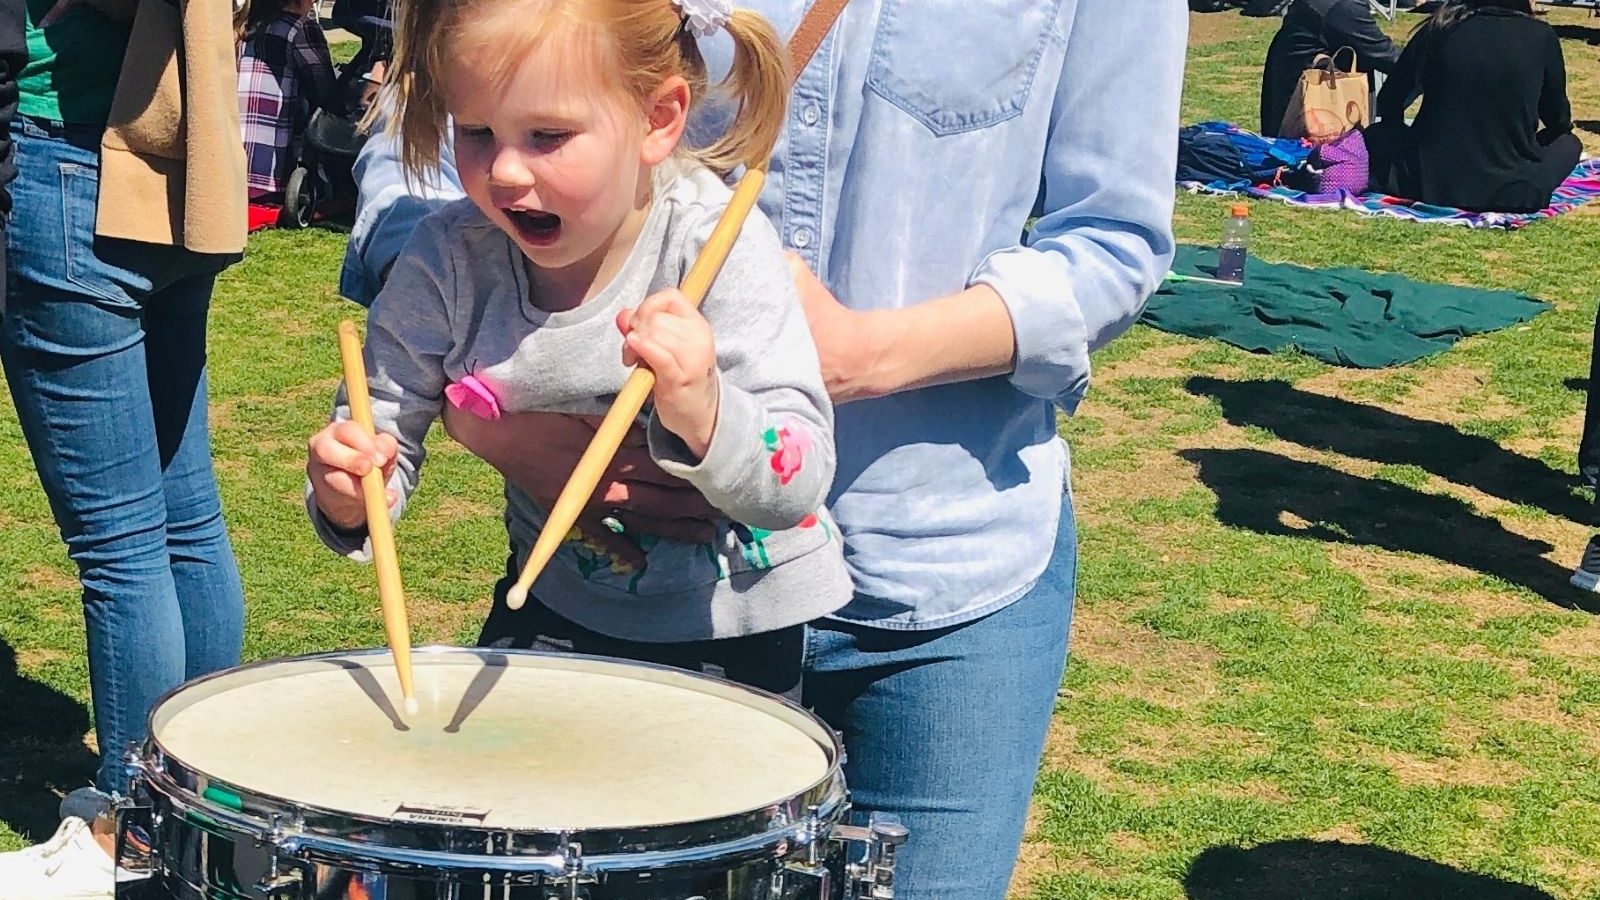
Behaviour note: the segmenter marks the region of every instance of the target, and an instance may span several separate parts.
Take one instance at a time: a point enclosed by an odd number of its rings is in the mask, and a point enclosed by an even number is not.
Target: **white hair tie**
[[[697,37],[702,38],[709,37],[727,25],[733,11],[733,4],[728,0],[672,0],[683,16],[685,28]]]

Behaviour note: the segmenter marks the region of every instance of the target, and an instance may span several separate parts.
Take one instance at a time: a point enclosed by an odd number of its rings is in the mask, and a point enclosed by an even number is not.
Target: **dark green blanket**
[[[1352,268],[1317,270],[1292,265],[1267,263],[1250,258],[1245,287],[1168,282],[1150,301],[1141,321],[1161,330],[1195,337],[1214,338],[1254,352],[1270,352],[1292,347],[1331,364],[1364,369],[1402,365],[1446,350],[1464,336],[1496,330],[1530,320],[1551,305],[1514,293],[1417,282],[1396,274],[1379,275]],[[1214,277],[1216,255],[1215,249],[1181,246],[1173,266],[1175,273]]]

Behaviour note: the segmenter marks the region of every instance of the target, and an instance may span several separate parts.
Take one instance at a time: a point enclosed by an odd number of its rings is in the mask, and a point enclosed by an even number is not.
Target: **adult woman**
[[[0,330],[0,359],[24,434],[70,556],[79,568],[87,626],[90,680],[101,761],[95,784],[102,795],[128,790],[122,755],[142,735],[149,707],[164,692],[185,680],[238,662],[242,633],[242,594],[213,476],[206,419],[205,330],[214,277],[242,251],[245,231],[245,188],[235,95],[233,7],[226,3],[137,3],[132,0],[61,0],[57,7],[31,1],[26,35],[32,59],[22,73],[20,113],[11,124],[18,167],[8,245],[10,294]],[[0,884],[29,897],[92,896],[72,874],[90,872],[111,896],[110,862],[82,837],[84,822],[74,816],[45,850],[0,857]]]
[[[1089,351],[1129,327],[1171,260],[1171,184],[1186,24],[1183,7],[1164,3],[1130,16],[1121,0],[990,0],[938,17],[902,0],[851,4],[793,87],[788,128],[771,163],[762,205],[797,258],[795,268],[837,411],[839,471],[830,505],[844,534],[858,595],[842,613],[810,628],[805,699],[845,735],[853,797],[862,809],[898,813],[914,834],[901,857],[895,894],[906,899],[1003,897],[1065,660],[1074,593],[1076,552],[1065,448],[1055,434],[1055,409],[1074,409],[1087,387]],[[492,424],[447,417],[447,426],[535,498],[553,498],[586,440],[586,423],[508,415]],[[597,494],[592,516],[612,515],[629,531],[693,534],[693,497],[651,468],[638,448],[625,451]],[[363,166],[362,196],[393,199],[401,177],[379,144]],[[382,273],[396,243],[359,232],[352,239],[353,268]],[[807,4],[796,0],[750,0],[783,33],[793,32]],[[701,45],[713,72],[727,71],[729,47],[714,40]],[[359,214],[387,230],[405,227],[400,207]],[[1021,235],[1036,202],[1043,214],[1025,239]]]
[[[321,107],[337,105],[334,69],[325,36],[312,13],[314,0],[257,0],[251,3],[238,66],[238,102],[246,156],[248,193],[251,199],[279,200],[293,165],[292,151],[299,146],[311,111]]]
[[[16,111],[18,97],[17,78],[28,57],[25,33],[25,12],[22,0],[0,0],[0,121],[9,122]],[[0,133],[0,229],[4,228],[3,217],[10,212],[11,198],[8,187],[15,175],[14,152],[9,132]],[[0,282],[0,315],[4,311],[5,285]],[[4,257],[4,244],[0,241],[0,264]]]
[[[1333,54],[1346,46],[1356,51],[1358,70],[1390,72],[1400,55],[1400,50],[1377,25],[1368,0],[1294,0],[1270,46],[1264,63],[1260,104],[1261,134],[1277,137],[1301,75],[1319,54]]]
[[[1531,0],[1450,0],[1418,28],[1378,99],[1379,124],[1367,132],[1374,189],[1422,202],[1477,211],[1534,212],[1547,206],[1555,189],[1577,164],[1583,148],[1572,130],[1563,54],[1554,29],[1534,18]],[[1424,98],[1413,125],[1404,124],[1404,112],[1419,91]]]

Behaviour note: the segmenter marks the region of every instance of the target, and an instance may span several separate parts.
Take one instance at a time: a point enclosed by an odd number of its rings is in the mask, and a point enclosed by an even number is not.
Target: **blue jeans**
[[[831,621],[814,623],[809,630],[804,691],[807,704],[842,733],[847,752],[846,777],[857,816],[879,810],[898,814],[911,833],[896,863],[896,900],[1000,900],[1004,898],[1023,835],[1026,814],[1066,660],[1075,593],[1076,537],[1070,494],[1065,497],[1053,555],[1037,584],[1017,601],[979,620],[935,631],[891,631]]]
[[[8,240],[8,299],[0,325],[0,360],[38,474],[70,556],[79,569],[87,629],[90,680],[101,760],[96,787],[107,793],[126,792],[125,753],[144,733],[148,711],[162,694],[186,680],[238,663],[242,645],[243,599],[239,573],[224,524],[211,459],[207,422],[206,323],[214,279],[232,258],[190,252],[179,248],[94,237],[101,129],[16,118],[11,125],[19,168]]]

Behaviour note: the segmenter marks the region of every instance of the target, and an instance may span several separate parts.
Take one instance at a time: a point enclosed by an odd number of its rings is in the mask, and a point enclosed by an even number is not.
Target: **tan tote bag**
[[[1367,74],[1356,71],[1356,54],[1353,48],[1345,47],[1333,55],[1319,54],[1314,60],[1312,66],[1303,72],[1287,109],[1280,133],[1284,137],[1306,138],[1319,145],[1336,139],[1354,128],[1366,126],[1370,121],[1370,92]],[[1338,59],[1347,51],[1351,54],[1348,69],[1340,69]]]

